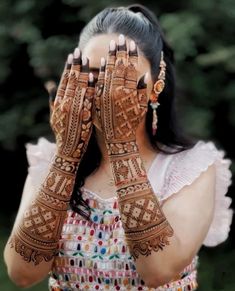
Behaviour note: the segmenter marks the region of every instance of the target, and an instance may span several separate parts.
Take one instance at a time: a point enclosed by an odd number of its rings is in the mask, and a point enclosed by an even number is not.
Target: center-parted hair
[[[190,148],[196,143],[185,136],[177,121],[175,106],[175,84],[174,61],[174,56],[173,51],[165,39],[163,32],[155,15],[148,9],[141,5],[137,4],[124,7],[109,7],[103,10],[94,17],[90,21],[83,29],[80,35],[79,42],[80,49],[83,50],[85,46],[91,38],[101,34],[122,34],[131,39],[134,40],[142,54],[148,59],[151,67],[151,76],[154,83],[158,77],[161,53],[162,49],[164,53],[164,60],[166,63],[166,71],[165,88],[158,98],[160,105],[157,110],[158,118],[158,128],[155,137],[152,133],[152,108],[148,103],[148,110],[146,116],[146,131],[153,148],[157,149],[166,153],[170,154],[182,151]],[[86,178],[99,167],[102,156],[96,138],[95,128],[93,126],[93,131],[86,151],[80,164],[77,174],[76,181],[70,203],[72,209],[88,219],[89,206],[83,199],[80,189],[84,184]]]

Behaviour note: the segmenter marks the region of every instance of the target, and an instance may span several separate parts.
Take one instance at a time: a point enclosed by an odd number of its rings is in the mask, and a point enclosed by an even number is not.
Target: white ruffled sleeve
[[[192,183],[202,172],[206,171],[208,167],[214,163],[216,167],[216,183],[215,206],[213,219],[206,237],[202,245],[213,247],[223,242],[228,238],[234,210],[229,207],[232,201],[232,198],[225,196],[231,183],[231,172],[229,168],[231,164],[231,160],[224,158],[225,152],[216,148],[213,142],[198,141],[194,147],[190,149],[177,154],[172,158],[170,163],[166,172],[164,186],[162,190],[163,198],[164,199],[179,191],[183,187]]]
[[[42,137],[41,136],[36,144],[27,143],[26,146],[26,153],[29,166],[28,169],[28,174],[30,177],[32,182],[35,189],[38,189],[42,182],[48,172],[48,169],[54,155],[55,154],[56,146],[55,144],[50,142],[46,139]]]

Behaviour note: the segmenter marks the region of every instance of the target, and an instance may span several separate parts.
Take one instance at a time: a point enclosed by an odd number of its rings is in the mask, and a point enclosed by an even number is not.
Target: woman
[[[68,58],[55,99],[51,104],[51,124],[56,140],[55,145],[41,138],[37,145],[27,145],[27,152],[30,166],[19,211],[4,254],[10,278],[18,285],[24,287],[37,283],[50,273],[49,290],[194,290],[198,287],[197,279],[198,251],[202,245],[215,246],[227,239],[232,218],[231,199],[224,196],[231,181],[230,161],[224,159],[224,153],[217,150],[212,142],[191,142],[182,136],[176,122],[174,110],[174,90],[173,55],[153,14],[143,6],[135,5],[127,7],[105,9],[89,22],[80,35],[79,47]]]

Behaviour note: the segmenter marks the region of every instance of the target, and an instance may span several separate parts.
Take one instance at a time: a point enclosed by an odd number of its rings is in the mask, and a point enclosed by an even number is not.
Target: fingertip
[[[67,62],[70,66],[71,65],[73,61],[73,54],[71,53],[68,55]]]
[[[82,72],[84,72],[88,73],[89,69],[89,60],[86,56],[82,56]]]
[[[136,45],[134,41],[132,39],[130,42],[130,51],[134,51],[136,49]]]
[[[118,39],[119,41],[119,45],[121,45],[121,46],[125,44],[125,38],[123,34],[120,34]]]
[[[47,91],[49,95],[49,99],[52,101],[54,101],[56,96],[57,88],[57,86],[55,82],[51,80],[49,81],[48,81],[44,84],[45,88]]]
[[[74,58],[78,59],[80,56],[80,50],[77,46],[77,48],[75,48],[74,53]]]
[[[100,71],[102,72],[106,71],[105,70],[106,61],[104,57],[102,57],[100,63]]]
[[[101,60],[100,65],[101,63],[101,67],[105,66],[106,61],[104,57],[102,57]]]
[[[137,56],[138,55],[136,43],[132,40],[130,41],[129,54],[131,56]]]
[[[116,46],[116,42],[113,40],[111,40],[109,46],[109,53],[112,54],[110,55],[115,54]]]
[[[82,56],[82,65],[85,66],[86,66],[88,61],[86,56]]]
[[[95,86],[95,82],[93,73],[90,72],[88,76],[88,86],[90,87],[94,87]]]
[[[147,87],[147,83],[145,82],[146,78],[146,74],[148,73],[145,74],[139,79],[137,87],[139,89],[145,89]]]
[[[122,34],[120,34],[118,40],[118,51],[126,51],[127,47],[126,49],[126,43],[125,36]]]
[[[144,83],[147,85],[149,77],[149,73],[147,71],[144,76]]]
[[[92,82],[94,81],[94,77],[93,73],[90,72],[89,75],[89,81]]]

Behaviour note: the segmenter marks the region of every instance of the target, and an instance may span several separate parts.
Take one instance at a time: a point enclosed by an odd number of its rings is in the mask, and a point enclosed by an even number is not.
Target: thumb
[[[50,113],[52,114],[54,107],[54,101],[56,96],[57,90],[57,86],[55,82],[51,80],[49,81],[47,81],[44,85],[44,86],[47,91],[49,95],[49,101]]]

